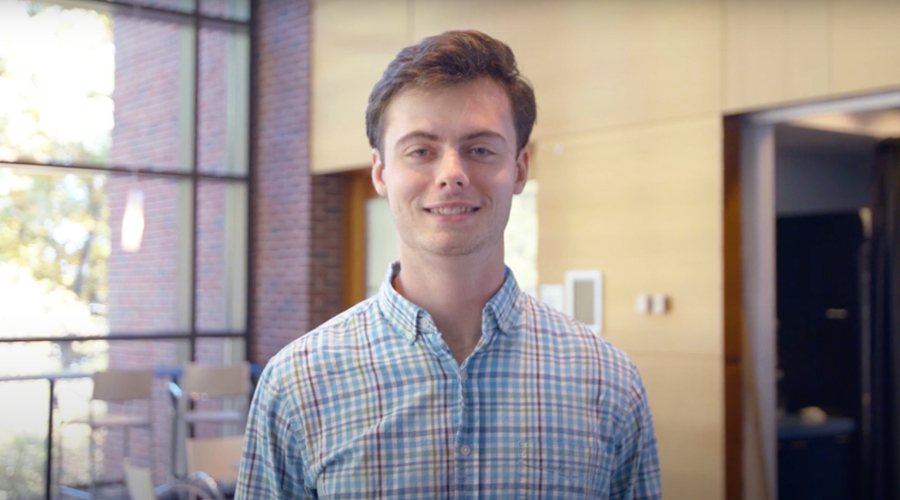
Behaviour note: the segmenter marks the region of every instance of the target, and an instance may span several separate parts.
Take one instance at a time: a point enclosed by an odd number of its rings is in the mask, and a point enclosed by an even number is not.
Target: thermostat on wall
[[[588,271],[567,271],[565,277],[567,301],[566,302],[567,314],[586,325],[596,333],[602,333],[603,318],[602,307],[603,275],[601,271],[590,270]]]

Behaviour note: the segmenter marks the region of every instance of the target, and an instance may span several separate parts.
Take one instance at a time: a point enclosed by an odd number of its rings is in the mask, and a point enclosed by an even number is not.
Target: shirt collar
[[[394,262],[389,266],[377,298],[379,306],[386,318],[394,327],[398,331],[412,343],[417,339],[419,333],[438,332],[430,316],[425,310],[414,304],[399,294],[391,284],[400,271],[400,262]],[[520,312],[518,304],[521,293],[512,271],[506,266],[504,283],[501,287],[487,303],[484,309],[482,325],[496,325],[497,330],[503,333],[509,333],[518,321]]]

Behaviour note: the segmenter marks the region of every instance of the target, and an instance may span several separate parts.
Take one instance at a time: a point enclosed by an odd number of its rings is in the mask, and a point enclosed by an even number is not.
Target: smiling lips
[[[456,215],[464,213],[473,212],[477,210],[477,207],[436,207],[425,209],[430,213],[442,215]]]

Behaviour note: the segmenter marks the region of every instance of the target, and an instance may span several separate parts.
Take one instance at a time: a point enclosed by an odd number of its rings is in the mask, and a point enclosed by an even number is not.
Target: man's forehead
[[[510,105],[509,97],[501,84],[488,77],[480,78],[453,83],[447,83],[429,86],[423,86],[412,84],[408,84],[400,89],[391,99],[389,105],[405,96],[417,99],[443,99],[457,97],[470,97],[474,99],[496,99]]]
[[[392,136],[391,141],[401,140],[412,134],[437,136],[444,125],[453,124],[456,133],[462,137],[494,134],[502,138],[506,134],[514,133],[513,118],[509,97],[500,85],[489,79],[481,79],[467,82],[430,88],[411,86],[404,88],[393,97],[385,110],[383,128],[386,136]]]

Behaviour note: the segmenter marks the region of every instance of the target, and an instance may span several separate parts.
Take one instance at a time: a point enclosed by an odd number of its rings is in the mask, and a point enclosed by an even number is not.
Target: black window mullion
[[[192,176],[192,227],[190,248],[191,260],[190,308],[189,317],[190,324],[189,361],[194,362],[196,358],[197,330],[197,294],[198,266],[197,259],[198,255],[197,246],[199,223],[198,197],[199,191],[199,150],[200,102],[199,98],[201,71],[200,28],[200,0],[196,0],[193,16],[194,44],[193,112],[192,145],[193,149],[191,170]]]
[[[250,0],[249,34],[250,42],[250,62],[248,78],[249,102],[248,111],[250,116],[248,121],[247,196],[247,209],[248,213],[246,241],[247,247],[246,283],[247,287],[244,350],[246,361],[252,361],[255,357],[255,350],[253,345],[255,321],[255,281],[253,269],[255,254],[255,223],[256,173],[254,161],[256,148],[257,103],[256,105],[257,83],[254,77],[257,73],[258,64],[257,43],[257,28],[256,21],[258,14],[258,1]]]
[[[150,168],[134,168],[122,166],[102,166],[75,164],[59,165],[17,160],[13,161],[0,160],[0,165],[6,165],[17,168],[40,170],[51,170],[64,169],[87,171],[99,173],[139,175],[143,177],[166,177],[186,179],[198,178],[205,179],[246,183],[249,179],[248,175],[213,173],[190,172],[159,170]]]

